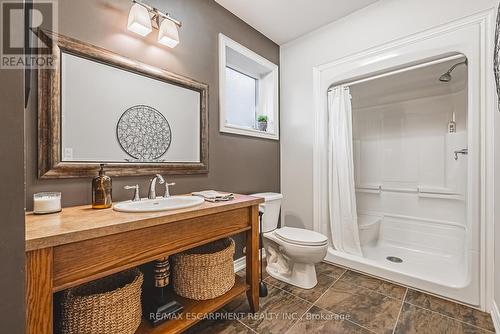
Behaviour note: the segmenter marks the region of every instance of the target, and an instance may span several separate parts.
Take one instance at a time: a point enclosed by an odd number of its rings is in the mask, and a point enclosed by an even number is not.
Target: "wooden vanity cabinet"
[[[111,210],[93,210],[88,206],[64,208],[61,213],[38,216],[28,212],[26,219],[26,332],[32,334],[53,333],[53,308],[54,293],[93,280],[207,243],[228,236],[244,233],[246,237],[246,279],[236,278],[236,284],[229,292],[215,299],[204,301],[196,301],[175,297],[184,305],[184,312],[206,314],[215,311],[245,291],[252,311],[256,312],[259,308],[258,283],[258,252],[259,244],[258,205],[264,201],[259,198],[243,195],[237,195],[233,201],[216,203],[204,203],[198,207],[153,213],[122,213]],[[181,316],[180,319],[170,320],[154,328],[144,320],[136,333],[179,333],[195,324],[199,320]]]

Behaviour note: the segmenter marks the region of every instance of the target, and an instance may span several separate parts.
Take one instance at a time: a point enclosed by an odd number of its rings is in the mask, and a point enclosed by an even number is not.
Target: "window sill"
[[[242,135],[269,139],[275,140],[279,140],[279,134],[270,132],[261,131],[256,129],[244,127],[242,127],[234,125],[228,125],[226,124],[220,128],[220,132],[227,133]]]

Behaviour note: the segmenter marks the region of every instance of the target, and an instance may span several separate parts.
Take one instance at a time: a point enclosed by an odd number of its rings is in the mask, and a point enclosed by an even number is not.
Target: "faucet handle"
[[[164,197],[169,197],[171,196],[169,190],[169,186],[172,186],[176,184],[175,182],[170,183],[166,182],[165,183],[165,192]]]
[[[155,177],[158,179],[158,183],[161,184],[165,183],[165,181],[163,177],[161,177],[163,176],[159,174],[155,174]]]
[[[133,189],[134,189],[134,195],[132,199],[132,201],[140,201],[139,186],[138,184],[137,184],[133,186],[129,185],[124,186],[124,189],[128,190]]]

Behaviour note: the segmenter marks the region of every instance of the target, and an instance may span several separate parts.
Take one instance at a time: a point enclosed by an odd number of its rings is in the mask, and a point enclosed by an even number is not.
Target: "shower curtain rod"
[[[345,86],[352,86],[361,83],[393,75],[405,72],[411,70],[436,64],[455,59],[463,58],[465,56],[460,54],[459,55],[455,55],[430,61],[423,63],[418,64],[408,67],[379,74],[348,82],[342,83],[334,83],[329,86],[327,91],[331,91],[334,87],[342,85]]]

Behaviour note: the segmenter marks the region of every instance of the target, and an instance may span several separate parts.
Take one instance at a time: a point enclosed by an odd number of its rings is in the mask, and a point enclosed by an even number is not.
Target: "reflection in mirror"
[[[128,71],[63,52],[62,56],[61,87],[61,123],[62,161],[73,162],[200,162],[200,92],[143,76]]]

